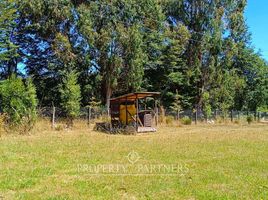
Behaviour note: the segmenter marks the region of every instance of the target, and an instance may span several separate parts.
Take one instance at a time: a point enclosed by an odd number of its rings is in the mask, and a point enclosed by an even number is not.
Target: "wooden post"
[[[233,122],[233,110],[231,110],[231,122]]]
[[[90,125],[91,115],[91,107],[88,107],[88,116],[87,121],[88,127]]]
[[[195,124],[197,124],[198,113],[198,109],[196,107],[195,118]]]
[[[145,111],[147,108],[147,98],[145,96],[144,103],[145,101],[144,106],[145,104],[144,109]]]
[[[55,127],[55,114],[56,110],[54,106],[52,108],[52,127],[53,131]]]
[[[258,122],[260,122],[260,112],[258,112]]]
[[[139,107],[139,103],[138,98],[136,93],[136,130],[138,133],[138,121]]]
[[[155,121],[157,127],[158,124],[158,112],[157,101],[155,99],[155,114],[156,116]]]
[[[127,102],[127,96],[126,98],[125,106],[126,112],[126,125],[128,125],[128,115]]]

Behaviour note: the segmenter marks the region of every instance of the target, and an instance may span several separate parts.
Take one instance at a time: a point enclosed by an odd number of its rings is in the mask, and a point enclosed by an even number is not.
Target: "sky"
[[[252,36],[252,44],[255,48],[256,51],[261,50],[261,52],[264,58],[268,61],[268,0],[248,0],[248,3],[246,11],[246,15],[247,23],[249,27],[249,31],[251,32]]]

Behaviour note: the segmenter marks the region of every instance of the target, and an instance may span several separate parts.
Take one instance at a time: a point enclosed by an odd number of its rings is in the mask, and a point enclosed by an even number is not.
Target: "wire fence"
[[[263,112],[241,111],[236,111],[232,110],[227,112],[225,112],[218,110],[214,110],[208,118],[202,110],[184,110],[177,112],[173,110],[161,108],[157,113],[161,119],[161,116],[167,117],[171,117],[175,120],[180,120],[186,117],[191,119],[194,123],[206,121],[211,122],[221,119],[232,121],[239,121],[246,120],[249,116],[255,121],[268,121],[268,112]],[[84,107],[80,109],[79,117],[78,115],[77,119],[87,120],[89,123],[97,119],[103,118],[108,116],[106,107],[91,108],[87,107]],[[66,114],[62,108],[54,107],[44,107],[39,109],[39,117],[51,118],[52,122],[55,122],[66,118]]]
[[[179,112],[178,112],[171,110],[166,110],[165,112],[165,116],[171,116],[175,119],[182,119],[186,117],[187,117],[191,119],[196,122],[201,121],[215,121],[221,119],[232,121],[236,121],[245,120],[249,117],[250,117],[255,121],[268,121],[268,112],[247,111],[235,111],[237,110],[226,111],[214,110],[208,118],[203,110],[183,110]]]

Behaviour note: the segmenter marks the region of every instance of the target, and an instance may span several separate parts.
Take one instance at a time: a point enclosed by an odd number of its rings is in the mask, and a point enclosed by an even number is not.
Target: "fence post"
[[[260,122],[260,112],[258,112],[258,122]]]
[[[88,107],[88,116],[87,121],[88,127],[90,125],[91,115],[91,107]]]
[[[54,105],[52,108],[52,127],[53,131],[55,127],[55,114],[56,110]]]
[[[233,122],[233,110],[231,110],[231,122]]]
[[[198,109],[196,109],[195,114],[195,124],[197,124],[198,113]]]
[[[157,127],[158,125],[158,118],[159,112],[158,114],[159,111],[158,110],[157,101],[155,101],[155,118],[156,116],[155,121]],[[136,123],[138,123],[137,121]]]

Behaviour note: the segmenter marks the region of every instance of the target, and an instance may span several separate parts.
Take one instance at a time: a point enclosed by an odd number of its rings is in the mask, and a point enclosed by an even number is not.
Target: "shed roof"
[[[155,97],[160,95],[160,92],[134,92],[136,93],[131,93],[123,95],[118,97],[112,98],[109,100],[112,102],[118,102],[131,101],[135,101],[137,99],[143,99],[147,97]]]

